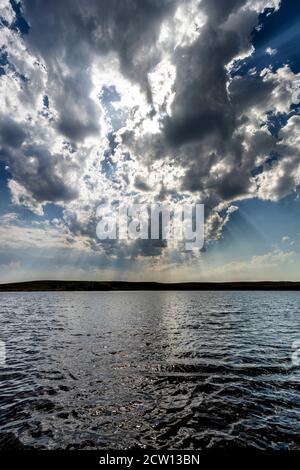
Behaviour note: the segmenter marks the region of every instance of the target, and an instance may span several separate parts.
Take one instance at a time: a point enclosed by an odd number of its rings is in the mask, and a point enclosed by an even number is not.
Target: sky
[[[290,0],[86,0],[0,0],[0,282],[7,282],[40,279],[191,281],[300,280],[300,139],[298,131],[300,122],[300,3]],[[97,208],[104,203],[112,215],[118,201],[124,204],[161,204],[176,208],[183,204],[203,204],[205,212],[205,243],[201,249],[186,250],[183,243],[160,240],[98,240],[96,229],[99,220]]]

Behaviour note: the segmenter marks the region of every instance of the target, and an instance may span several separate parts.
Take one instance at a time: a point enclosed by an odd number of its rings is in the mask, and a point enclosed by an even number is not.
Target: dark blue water
[[[137,292],[62,293],[0,293],[0,339],[6,343],[6,365],[0,366],[0,446],[7,448],[131,448],[135,447],[185,449],[236,447],[300,449],[300,375],[294,341],[300,340],[300,294],[295,292]]]

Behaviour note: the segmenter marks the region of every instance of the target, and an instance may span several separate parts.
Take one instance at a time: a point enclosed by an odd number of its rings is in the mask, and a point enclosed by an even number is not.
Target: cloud
[[[48,250],[66,247],[66,234],[62,228],[46,222],[39,224],[26,224],[14,213],[10,213],[0,216],[0,228],[1,250],[8,250],[8,251],[16,249],[26,250],[31,249],[46,249]]]
[[[270,47],[267,47],[265,51],[268,55],[272,56],[276,55],[278,51],[277,50]]]
[[[204,272],[195,274],[195,279],[208,280],[217,282],[236,281],[252,281],[281,280],[297,280],[297,264],[300,257],[293,251],[285,251],[276,249],[262,255],[253,256],[249,261],[238,261],[227,263],[223,265],[215,267],[212,267],[208,265]]]
[[[288,115],[292,102],[292,85],[297,77],[287,65],[275,71],[270,67],[260,71],[253,69],[241,76],[234,73],[234,63],[253,54],[252,30],[259,26],[260,15],[267,8],[279,9],[280,2],[276,0],[229,0],[225,2],[214,0],[124,0],[52,1],[22,0],[22,14],[28,24],[26,31],[13,27],[15,15],[8,1],[1,0],[1,31],[3,38],[3,73],[0,77],[0,92],[5,98],[0,106],[0,157],[6,161],[11,175],[9,186],[13,203],[42,216],[45,205],[50,202],[58,204],[63,208],[63,226],[68,236],[66,242],[72,244],[80,239],[84,246],[113,258],[165,256],[166,246],[137,242],[130,244],[99,243],[96,237],[96,208],[103,200],[112,203],[117,200],[145,203],[159,201],[175,205],[179,201],[205,204],[207,242],[220,238],[224,227],[237,207],[236,201],[253,198],[279,200],[299,186],[299,139],[297,133],[300,116],[292,116],[277,137],[269,131],[269,115]],[[280,155],[276,164],[269,166],[265,161],[272,154]],[[260,164],[264,171],[253,177],[253,170]]]
[[[279,133],[280,141],[277,147],[281,157],[279,161],[265,172],[258,176],[257,180],[259,185],[258,190],[258,196],[262,199],[277,201],[286,196],[296,189],[300,183],[299,156],[300,158],[299,149],[300,140],[298,131],[300,120],[300,116],[292,116],[288,123]]]
[[[14,12],[10,2],[9,2],[6,0],[0,0],[0,7],[1,17],[1,21],[2,25],[4,23],[11,25],[13,23],[14,19]]]
[[[290,238],[290,237],[286,235],[287,236],[283,236],[281,240],[282,242],[283,243],[291,245],[289,246],[293,246],[295,245],[295,241]]]

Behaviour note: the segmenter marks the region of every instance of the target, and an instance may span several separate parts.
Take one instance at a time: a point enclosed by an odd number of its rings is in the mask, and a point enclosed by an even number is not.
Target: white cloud
[[[265,51],[268,55],[272,56],[276,55],[278,51],[277,50],[270,47],[267,47]]]
[[[13,22],[14,18],[14,12],[10,3],[8,0],[0,0],[0,16],[2,19],[10,24]]]
[[[293,251],[288,251],[288,252],[277,249],[262,255],[253,256],[249,261],[245,261],[245,260],[227,263],[226,264],[215,267],[204,265],[201,272],[194,275],[196,280],[206,280],[218,282],[235,281],[256,281],[279,280],[297,280],[297,264],[299,260],[299,256]]]

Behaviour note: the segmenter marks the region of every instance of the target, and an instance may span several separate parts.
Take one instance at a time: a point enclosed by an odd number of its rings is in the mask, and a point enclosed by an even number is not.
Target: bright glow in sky
[[[149,0],[141,1],[72,0],[45,2],[41,0],[0,0],[0,214],[0,282],[31,279],[118,279],[170,281],[193,280],[217,280],[300,279],[298,269],[300,232],[299,201],[300,169],[299,106],[293,99],[296,83],[300,82],[299,38],[300,34],[300,6],[286,0],[237,0],[228,2],[215,0]],[[96,235],[98,205],[105,202],[112,207],[118,199],[127,204],[160,202],[174,206],[183,202],[205,204],[205,249],[187,253],[180,244],[137,240],[133,241],[101,242]]]

